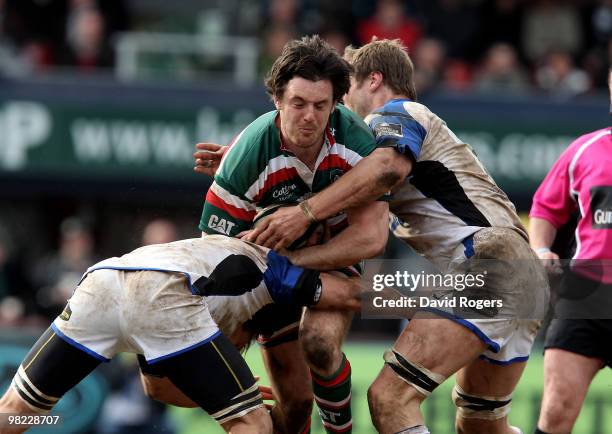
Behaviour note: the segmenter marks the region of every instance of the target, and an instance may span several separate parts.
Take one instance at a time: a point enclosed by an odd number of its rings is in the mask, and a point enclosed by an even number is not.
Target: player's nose
[[[305,121],[311,122],[314,121],[315,117],[315,111],[314,106],[310,105],[308,105],[305,109],[303,113],[303,117]]]

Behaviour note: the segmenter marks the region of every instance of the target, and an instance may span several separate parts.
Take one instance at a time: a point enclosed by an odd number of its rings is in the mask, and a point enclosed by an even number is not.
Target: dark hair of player
[[[293,77],[298,76],[311,81],[327,80],[331,82],[333,90],[333,102],[339,102],[350,87],[350,76],[351,66],[337,52],[334,48],[317,35],[313,36],[306,36],[301,39],[289,41],[284,47],[282,52],[273,65],[265,80],[266,89],[271,97],[281,98],[287,84]]]

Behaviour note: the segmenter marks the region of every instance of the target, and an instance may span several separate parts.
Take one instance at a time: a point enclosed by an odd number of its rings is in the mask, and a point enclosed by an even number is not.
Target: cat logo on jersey
[[[211,215],[208,223],[208,227],[226,235],[230,235],[232,229],[236,223],[230,222],[223,218],[219,218],[219,217],[215,215]]]
[[[59,318],[65,321],[67,321],[70,319],[71,315],[71,309],[69,303],[67,303],[67,305],[59,316]]]

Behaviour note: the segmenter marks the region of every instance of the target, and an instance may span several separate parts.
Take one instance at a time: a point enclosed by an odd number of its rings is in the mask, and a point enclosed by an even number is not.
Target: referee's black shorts
[[[546,335],[545,344],[545,349],[554,348],[561,349],[585,356],[598,358],[603,360],[607,366],[612,366],[612,320],[606,319],[552,319]]]
[[[545,349],[558,348],[588,357],[600,358],[607,365],[612,367],[612,313],[612,285],[592,280],[568,270],[563,276],[558,289],[555,307],[555,317],[551,322],[546,334]]]

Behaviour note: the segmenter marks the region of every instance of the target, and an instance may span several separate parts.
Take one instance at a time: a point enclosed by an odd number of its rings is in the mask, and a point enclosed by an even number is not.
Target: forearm
[[[557,229],[547,220],[542,218],[532,217],[529,224],[529,234],[531,247],[535,250],[541,248],[551,248],[557,233]]]
[[[376,256],[379,252],[373,252],[371,246],[374,240],[363,238],[358,238],[358,231],[349,227],[325,244],[304,248],[290,253],[289,258],[296,265],[306,268],[321,270],[333,270],[353,265],[364,259]]]
[[[373,201],[384,195],[408,175],[412,167],[412,163],[405,157],[399,154],[393,148],[381,148],[376,150],[370,155],[362,160],[351,170],[340,178],[329,187],[308,200],[312,212],[318,220],[326,219],[344,210],[360,206]]]
[[[336,276],[328,273],[321,273],[320,277],[322,285],[322,290],[319,302],[311,308],[318,309],[351,310],[356,311],[360,309],[361,305],[361,294],[362,290],[361,286],[360,279],[355,277],[348,278],[344,275],[340,276]]]
[[[366,206],[348,211],[349,226],[340,233],[324,244],[305,248],[290,253],[290,258],[294,264],[307,268],[323,270],[332,270],[353,265],[361,260],[373,257],[381,253],[386,245],[388,236],[388,205],[384,202],[375,202]]]

